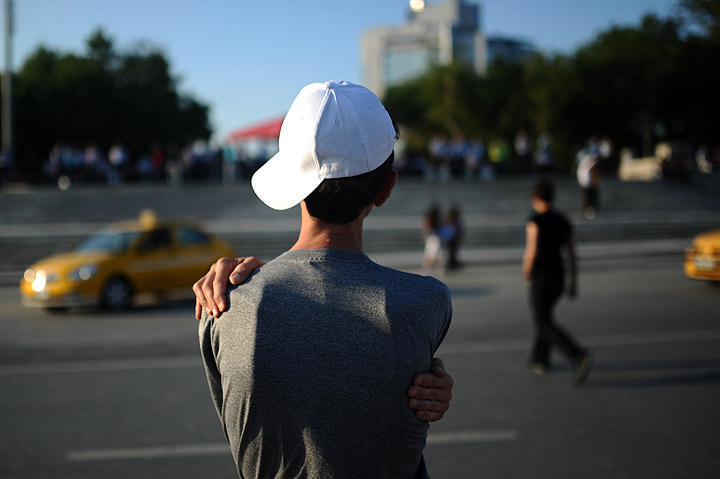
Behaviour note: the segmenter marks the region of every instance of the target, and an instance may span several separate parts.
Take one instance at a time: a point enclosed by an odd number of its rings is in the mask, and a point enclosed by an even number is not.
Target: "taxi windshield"
[[[136,231],[120,232],[113,232],[105,230],[95,233],[82,241],[76,246],[75,250],[79,252],[87,252],[102,251],[114,253],[119,253],[125,251],[133,241],[140,233]]]

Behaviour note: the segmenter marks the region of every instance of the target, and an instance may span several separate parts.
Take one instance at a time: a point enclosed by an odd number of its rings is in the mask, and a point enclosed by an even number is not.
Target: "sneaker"
[[[530,362],[528,365],[529,369],[536,374],[540,375],[544,375],[547,371],[548,369],[547,365],[544,364],[539,362]]]
[[[579,386],[585,382],[590,372],[593,362],[594,356],[591,352],[586,352],[580,360],[576,363],[575,368],[575,385]]]

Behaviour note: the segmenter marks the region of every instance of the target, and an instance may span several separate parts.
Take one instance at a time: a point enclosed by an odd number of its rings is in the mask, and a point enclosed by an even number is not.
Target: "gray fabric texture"
[[[422,454],[428,427],[408,405],[408,390],[416,373],[428,372],[433,356],[449,328],[452,312],[449,288],[436,279],[392,270],[373,263],[365,254],[346,251],[322,249],[289,251],[257,270],[245,284],[229,291],[229,310],[218,319],[205,315],[199,326],[200,346],[211,394],[241,478],[394,478],[427,478]]]

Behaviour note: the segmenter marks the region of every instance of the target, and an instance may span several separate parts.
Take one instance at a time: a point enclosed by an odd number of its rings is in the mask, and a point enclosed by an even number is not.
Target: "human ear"
[[[398,171],[393,169],[389,173],[382,188],[378,194],[373,201],[373,206],[379,207],[386,202],[390,195],[397,182],[398,176]]]

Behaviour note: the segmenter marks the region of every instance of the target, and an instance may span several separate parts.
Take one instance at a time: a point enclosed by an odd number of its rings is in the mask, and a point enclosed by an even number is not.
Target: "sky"
[[[197,0],[14,0],[13,69],[17,70],[40,45],[58,52],[85,54],[86,39],[99,27],[111,37],[118,51],[129,50],[144,42],[161,49],[169,61],[180,92],[189,94],[210,107],[210,120],[217,140],[221,141],[230,131],[284,115],[299,90],[308,83],[337,79],[363,83],[360,54],[360,39],[363,32],[371,27],[399,25],[406,21],[409,0]],[[636,26],[646,12],[668,17],[678,0],[481,0],[470,2],[481,4],[481,22],[484,33],[521,37],[547,53],[571,53],[613,25]]]

